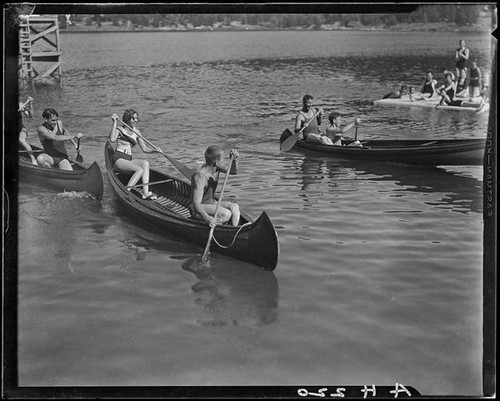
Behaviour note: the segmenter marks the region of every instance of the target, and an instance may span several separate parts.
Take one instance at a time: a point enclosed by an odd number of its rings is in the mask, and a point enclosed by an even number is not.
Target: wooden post
[[[61,65],[61,53],[59,37],[59,31],[58,16],[50,16],[30,15],[21,17],[19,36],[20,58],[20,76],[23,81],[33,83],[55,79],[59,84],[62,76]]]

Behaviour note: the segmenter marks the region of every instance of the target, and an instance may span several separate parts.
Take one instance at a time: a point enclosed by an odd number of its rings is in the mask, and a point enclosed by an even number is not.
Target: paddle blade
[[[288,130],[283,131],[282,138],[287,134],[289,134],[289,136],[285,139],[281,141],[280,149],[283,151],[287,151],[291,150],[299,138],[300,134],[300,132],[296,133],[297,134],[292,134],[290,130],[286,129]]]

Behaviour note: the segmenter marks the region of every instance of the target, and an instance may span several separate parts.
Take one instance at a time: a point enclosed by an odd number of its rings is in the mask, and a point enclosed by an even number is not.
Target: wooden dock
[[[21,17],[19,28],[19,77],[22,84],[42,82],[57,83],[59,84],[62,76],[61,65],[61,54],[58,17],[54,15],[43,16],[39,15],[29,15]]]

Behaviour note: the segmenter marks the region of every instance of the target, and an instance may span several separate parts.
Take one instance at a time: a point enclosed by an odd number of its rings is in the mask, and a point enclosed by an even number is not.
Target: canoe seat
[[[171,199],[160,195],[152,191],[157,197],[157,199],[153,201],[156,205],[167,211],[169,211],[186,218],[191,218],[192,216],[191,210],[186,206]],[[144,192],[143,188],[138,188],[131,191],[137,193],[141,198]]]

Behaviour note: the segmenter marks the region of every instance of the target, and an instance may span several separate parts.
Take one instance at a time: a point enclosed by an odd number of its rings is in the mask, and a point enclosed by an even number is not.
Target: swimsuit
[[[52,157],[56,166],[63,160],[68,158],[65,147],[63,142],[57,142],[47,138],[40,139],[45,153]],[[59,122],[56,123],[57,130],[54,135],[64,135],[60,128]],[[42,124],[46,129],[50,131],[51,129],[47,121]]]
[[[445,100],[445,103],[450,106],[460,106],[462,105],[462,101],[460,100],[455,100],[453,99],[455,92],[455,90],[452,85],[452,87],[446,91],[446,93],[448,96],[450,100]]]
[[[200,171],[199,174],[203,175],[207,180],[207,184],[204,189],[203,197],[201,203],[204,204],[210,204],[215,202],[214,196],[218,182],[211,176],[207,177],[204,173]],[[191,203],[189,208],[194,218],[203,220],[202,216],[198,213],[194,207],[193,203]]]
[[[119,127],[117,127],[118,133],[117,141],[118,140],[122,141],[115,150],[112,157],[112,161],[113,165],[118,159],[124,159],[130,161],[132,160],[132,155],[130,149],[134,147],[137,143],[137,136],[135,133],[131,134]]]
[[[427,81],[426,81],[423,86],[421,94],[430,94],[430,96],[433,96],[434,94],[433,86],[432,85],[432,81],[428,83]]]
[[[307,135],[311,133],[318,134],[319,130],[319,128],[317,120],[317,116],[312,119],[312,120],[309,124],[303,131],[303,137],[307,142]],[[300,112],[304,117],[306,121],[301,125],[304,126],[310,119],[311,118],[307,118],[303,111]]]
[[[461,69],[463,69],[467,66],[466,65],[467,60],[461,56],[460,56],[456,63],[456,68]],[[459,51],[463,50],[461,48],[457,50]]]
[[[467,81],[465,78],[464,80],[461,84],[460,81],[457,81],[456,88],[456,93],[460,93],[461,92],[467,88]]]
[[[469,86],[474,87],[479,87],[479,69],[477,68],[475,69],[471,69],[470,72]]]

